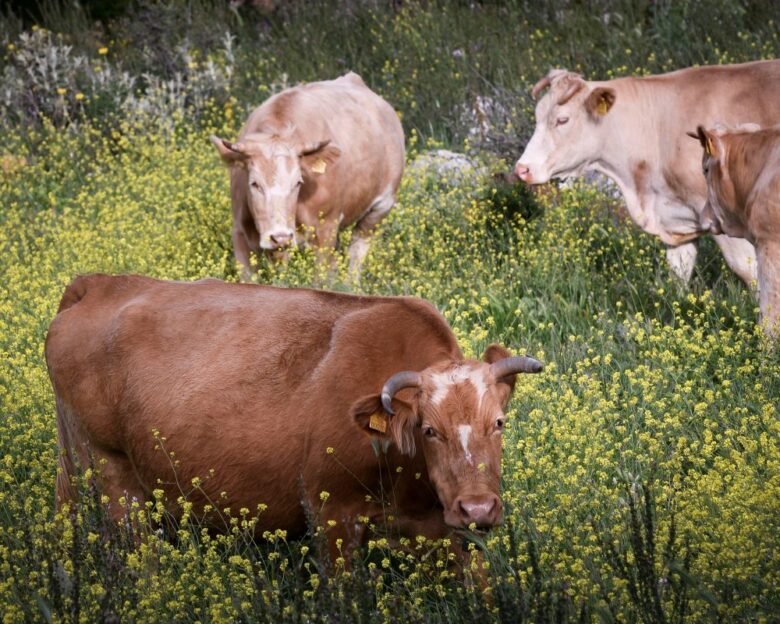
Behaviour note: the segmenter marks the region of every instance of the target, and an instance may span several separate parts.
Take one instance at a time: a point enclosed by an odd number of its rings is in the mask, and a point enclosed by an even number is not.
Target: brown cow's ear
[[[350,416],[359,428],[374,439],[395,443],[401,453],[411,456],[415,454],[414,428],[418,423],[416,406],[394,397],[391,404],[396,414],[390,415],[382,406],[380,395],[376,394],[363,397],[355,402],[350,409]]]
[[[597,87],[591,91],[585,101],[586,108],[593,118],[600,118],[606,115],[612,107],[616,99],[616,94],[613,88],[606,87]]]
[[[242,161],[249,157],[242,151],[244,146],[240,143],[234,144],[213,135],[208,138],[214,144],[223,160],[226,164],[232,164],[238,161]]]
[[[516,379],[516,375],[512,375],[496,382],[496,386],[500,396],[501,407],[505,407],[513,393]],[[488,346],[483,355],[483,361],[489,364],[502,360],[506,358],[512,357],[512,353],[504,347],[497,344],[492,344]]]
[[[324,140],[308,144],[301,149],[299,153],[301,166],[305,175],[309,176],[325,174],[327,170],[339,157],[341,153],[340,148],[329,140]]]

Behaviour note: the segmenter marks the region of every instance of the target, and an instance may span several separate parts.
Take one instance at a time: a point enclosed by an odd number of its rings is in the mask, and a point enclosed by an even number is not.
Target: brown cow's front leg
[[[460,575],[473,582],[484,590],[489,587],[488,580],[489,576],[485,563],[485,558],[482,550],[469,550],[467,537],[465,532],[451,527],[444,523],[441,510],[436,509],[421,517],[402,517],[394,520],[389,526],[395,535],[413,540],[418,536],[422,536],[429,540],[435,541],[445,539],[450,541],[448,549],[454,556],[453,562]]]

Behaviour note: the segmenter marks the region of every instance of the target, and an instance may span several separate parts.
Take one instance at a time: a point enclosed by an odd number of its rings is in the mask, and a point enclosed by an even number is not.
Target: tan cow
[[[628,77],[607,81],[585,81],[577,74],[564,70],[553,70],[535,85],[532,92],[535,98],[548,86],[550,91],[537,103],[535,132],[515,167],[516,174],[528,183],[539,184],[556,177],[578,176],[587,171],[596,171],[611,177],[622,190],[630,216],[645,232],[657,236],[668,246],[667,257],[673,272],[687,282],[691,275],[697,254],[696,239],[708,230],[701,217],[706,195],[698,149],[685,135],[697,122],[709,126],[718,121],[729,123],[754,122],[765,126],[780,123],[780,61],[766,61],[735,65],[689,68],[666,74],[646,77]],[[745,240],[717,234],[716,239],[729,266],[748,284],[755,279],[755,249]]]
[[[251,273],[250,251],[278,254],[297,242],[311,241],[332,262],[331,251],[337,246],[339,230],[355,225],[349,252],[351,273],[356,277],[368,252],[373,229],[393,207],[403,170],[405,154],[403,129],[393,108],[368,88],[357,74],[351,72],[335,80],[311,83],[288,89],[270,98],[251,114],[235,144],[213,136],[212,141],[230,170],[233,222],[233,241],[235,256],[244,268],[243,276],[246,280]]]
[[[75,498],[69,477],[81,466],[104,459],[100,488],[111,498],[110,511],[119,519],[118,496],[147,501],[155,488],[162,488],[171,501],[181,494],[178,485],[203,477],[202,490],[193,491],[190,499],[200,509],[209,499],[235,511],[267,503],[257,530],[281,528],[298,535],[307,530],[307,513],[320,510],[322,491],[330,493],[320,521],[336,520],[328,539],[360,542],[366,528],[360,516],[379,524],[389,514],[396,518],[390,529],[398,535],[442,537],[453,527],[496,525],[503,518],[499,489],[504,409],[512,393],[517,372],[540,372],[542,364],[528,357],[512,357],[502,346],[488,346],[482,361],[465,359],[447,322],[430,304],[417,298],[360,296],[304,289],[285,289],[212,280],[192,283],[165,282],[138,276],[81,276],[68,286],[47,337],[45,354],[56,397],[61,466],[56,488],[59,504]],[[176,475],[166,454],[156,449],[152,431],[157,430],[179,463]]]
[[[780,126],[764,129],[751,123],[732,129],[718,127],[708,130],[700,125],[694,137],[698,138],[704,150],[702,163],[708,191],[705,215],[712,220],[712,230],[748,240],[756,246],[760,309],[763,324],[770,335],[777,336],[779,332],[780,306]]]

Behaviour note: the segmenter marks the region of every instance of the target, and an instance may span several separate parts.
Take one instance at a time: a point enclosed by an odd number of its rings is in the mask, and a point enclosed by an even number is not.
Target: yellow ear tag
[[[604,99],[600,99],[598,104],[597,109],[598,114],[602,115],[606,115],[608,111],[608,105],[606,100]]]
[[[385,433],[387,428],[387,422],[383,415],[376,413],[370,416],[369,428],[377,431],[381,433]]]
[[[706,137],[705,148],[705,152],[708,156],[712,156],[714,151],[712,141],[710,137]]]
[[[327,165],[326,161],[320,158],[316,161],[311,168],[312,171],[318,174],[322,174],[326,172]]]

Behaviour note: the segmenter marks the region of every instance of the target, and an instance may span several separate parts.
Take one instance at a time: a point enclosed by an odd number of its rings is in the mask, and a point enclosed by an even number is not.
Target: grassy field
[[[566,66],[593,75],[643,73],[692,64],[776,56],[780,50],[772,3],[552,3],[534,11],[528,5],[408,4],[401,9],[378,3],[290,4],[271,16],[203,4],[141,3],[137,11],[96,27],[77,10],[45,11],[41,22],[61,34],[7,16],[0,29],[3,49],[0,134],[0,621],[5,622],[397,622],[645,622],[780,621],[780,360],[755,329],[757,305],[707,239],[692,283],[685,289],[670,279],[659,243],[622,219],[621,202],[581,184],[543,194],[497,184],[490,173],[506,171],[533,127],[528,87],[551,66]],[[170,279],[239,278],[231,249],[228,180],[207,135],[234,136],[248,109],[285,84],[342,73],[352,67],[397,107],[407,130],[409,162],[440,145],[470,151],[485,169],[463,181],[448,179],[432,167],[409,168],[396,208],[382,225],[359,289],[373,294],[414,294],[431,300],[446,316],[468,356],[496,340],[547,362],[544,374],[521,378],[509,411],[503,462],[504,526],[472,540],[485,553],[487,589],[447,563],[446,546],[417,542],[395,552],[379,537],[358,553],[349,571],[329,574],[318,554],[321,530],[296,540],[282,532],[253,535],[253,511],[231,510],[225,535],[208,534],[193,516],[165,523],[165,502],[127,503],[129,514],[150,529],[140,535],[108,521],[87,473],[82,483],[84,501],[74,516],[53,513],[57,450],[53,397],[43,358],[43,341],[65,284],[83,272],[140,273]],[[263,267],[260,282],[294,286],[321,282],[309,252],[299,252],[286,267]],[[493,98],[485,129],[470,133],[477,95]],[[155,47],[144,40],[144,24],[170,29],[170,40]],[[343,265],[331,287],[352,291]]]

